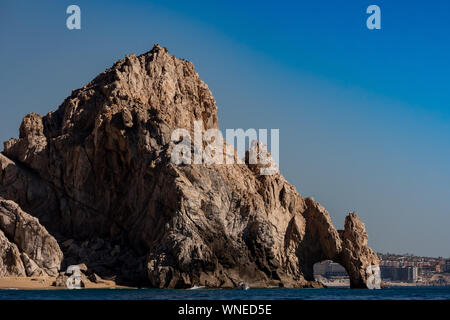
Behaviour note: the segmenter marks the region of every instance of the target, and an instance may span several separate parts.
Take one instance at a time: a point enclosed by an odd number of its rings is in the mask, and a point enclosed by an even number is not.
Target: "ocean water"
[[[343,288],[311,289],[290,289],[284,288],[240,290],[224,289],[196,289],[192,290],[162,289],[101,289],[79,290],[0,290],[0,300],[118,300],[450,300],[450,287],[392,287],[387,289],[377,290],[367,290]]]

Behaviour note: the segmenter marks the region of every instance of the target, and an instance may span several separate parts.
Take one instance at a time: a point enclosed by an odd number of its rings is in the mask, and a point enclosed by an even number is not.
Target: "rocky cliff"
[[[252,286],[278,285],[292,287],[320,286],[313,278],[313,264],[329,258],[341,263],[349,273],[352,287],[366,287],[368,265],[378,265],[378,259],[368,246],[365,227],[354,213],[346,218],[345,230],[337,232],[327,211],[311,198],[303,199],[280,173],[264,176],[250,164],[207,164],[175,165],[170,159],[175,144],[170,137],[175,128],[184,128],[192,132],[194,121],[200,121],[204,130],[218,127],[216,103],[208,87],[199,77],[191,63],[171,56],[165,48],[155,45],[151,51],[139,56],[131,55],[119,61],[82,88],[73,91],[57,110],[46,115],[30,114],[23,118],[19,138],[6,141],[0,159],[0,196],[11,201],[0,201],[8,209],[0,210],[0,276],[7,274],[28,275],[24,260],[31,259],[43,272],[53,273],[59,262],[62,269],[71,264],[85,263],[93,271],[106,278],[110,277],[122,282],[159,287],[189,287],[194,285],[233,287],[242,279]],[[31,225],[26,223],[15,225],[20,231],[11,231],[11,219],[32,221]],[[16,234],[40,234],[40,241],[28,245],[29,237]],[[56,240],[64,254],[63,260],[57,245]]]
[[[18,276],[57,275],[60,268],[63,255],[57,242],[38,221],[39,220],[22,211],[16,203],[0,198],[0,258],[0,277],[13,275]]]

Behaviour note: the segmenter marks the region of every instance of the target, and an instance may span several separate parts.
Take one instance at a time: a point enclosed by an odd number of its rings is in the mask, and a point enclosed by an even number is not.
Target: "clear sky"
[[[22,117],[31,111],[44,114],[56,108],[73,89],[80,87],[126,54],[147,52],[156,42],[168,48],[172,54],[192,61],[201,77],[210,87],[218,103],[221,128],[280,128],[280,166],[282,172],[303,196],[312,196],[328,209],[336,226],[342,227],[346,213],[354,209],[366,224],[371,245],[376,251],[450,257],[450,227],[450,2],[445,0],[391,1],[380,0],[338,1],[131,1],[23,1],[1,0],[0,8],[0,141],[17,136]],[[81,7],[81,30],[67,30],[66,25],[66,7],[75,3]],[[365,9],[373,3],[381,7],[381,30],[367,30]]]

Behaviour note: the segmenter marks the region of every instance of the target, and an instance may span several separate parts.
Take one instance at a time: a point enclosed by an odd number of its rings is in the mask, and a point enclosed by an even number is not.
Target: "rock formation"
[[[342,264],[350,274],[352,287],[366,287],[366,267],[378,263],[377,257],[368,246],[364,226],[354,213],[347,217],[344,231],[338,232],[332,224],[328,212],[311,198],[303,199],[280,173],[263,176],[252,164],[206,164],[176,165],[170,161],[175,142],[170,139],[174,129],[184,128],[192,132],[194,121],[200,121],[204,130],[218,127],[216,103],[208,87],[199,77],[191,62],[172,57],[165,48],[155,45],[151,51],[139,56],[131,55],[119,61],[82,88],[73,91],[58,109],[43,117],[34,113],[26,116],[21,125],[19,138],[6,141],[0,160],[0,196],[17,203],[25,211],[36,218],[31,225],[19,224],[14,232],[25,235],[16,237],[7,223],[0,225],[0,274],[24,274],[24,270],[38,267],[47,273],[53,273],[61,257],[46,229],[55,237],[64,253],[61,269],[71,264],[86,263],[88,267],[103,278],[114,277],[117,281],[157,287],[183,288],[198,285],[217,287],[234,287],[241,279],[253,286],[280,285],[290,287],[320,286],[313,279],[313,264],[330,258]],[[15,216],[16,221],[33,220],[13,203],[2,201],[9,209],[0,212],[0,222]],[[40,235],[39,244],[27,244],[27,234]],[[20,250],[26,258],[17,258]]]
[[[57,274],[60,267],[63,255],[55,238],[49,234],[45,228],[39,223],[38,219],[22,211],[17,204],[12,201],[7,201],[0,198],[0,244],[2,249],[0,249],[0,255],[6,258],[1,260],[5,267],[0,269],[0,275],[36,276],[37,275],[48,275],[52,276]]]

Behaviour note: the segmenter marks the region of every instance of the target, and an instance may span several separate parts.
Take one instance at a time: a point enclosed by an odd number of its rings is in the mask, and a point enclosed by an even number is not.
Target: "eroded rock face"
[[[349,274],[350,277],[351,287],[356,288],[365,288],[367,279],[370,275],[366,275],[367,268],[372,265],[379,265],[379,261],[377,255],[368,247],[368,237],[366,232],[364,223],[361,221],[355,213],[350,213],[345,220],[345,226],[342,235],[343,247],[342,252],[338,257],[334,258],[343,265]]]
[[[33,217],[22,211],[18,205],[12,201],[7,201],[0,198],[0,229],[3,255],[9,256],[9,259],[5,258],[2,263],[11,266],[10,272],[4,272],[5,274],[21,276],[26,275],[30,276],[37,275],[48,275],[52,276],[57,274],[60,267],[63,255],[55,238],[49,234],[45,228],[40,224],[37,218]]]
[[[1,229],[0,232],[0,277],[13,276],[26,276],[26,272],[22,261],[20,258],[20,252],[15,244],[10,242]]]
[[[359,287],[366,285],[364,266],[378,261],[368,246],[363,224],[351,214],[342,237],[334,227],[327,211],[312,199],[303,199],[280,173],[268,176],[260,175],[260,167],[249,164],[217,165],[213,164],[175,165],[170,160],[174,145],[170,138],[174,129],[184,128],[192,133],[195,121],[200,121],[204,130],[218,127],[216,102],[206,84],[202,82],[191,63],[171,56],[165,48],[156,45],[151,51],[139,56],[131,55],[119,61],[82,88],[73,91],[58,109],[43,117],[34,113],[26,116],[21,126],[19,139],[8,140],[1,156],[0,195],[16,202],[32,215],[36,216],[59,241],[64,254],[63,266],[83,262],[101,276],[115,276],[120,280],[161,287],[187,287],[195,285],[233,287],[242,279],[254,286],[282,285],[292,287],[319,286],[313,279],[312,265],[326,259],[336,260],[346,267],[352,278],[352,285]],[[231,157],[237,157],[232,149]]]

